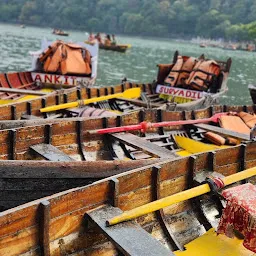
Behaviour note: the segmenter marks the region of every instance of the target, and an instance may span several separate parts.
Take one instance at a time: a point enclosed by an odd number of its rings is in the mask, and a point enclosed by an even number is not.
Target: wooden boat
[[[69,33],[65,32],[61,30],[56,30],[54,29],[52,33],[53,34],[61,36],[69,36]]]
[[[248,87],[251,97],[252,100],[255,105],[256,103],[256,86],[251,84],[248,86]]]
[[[124,211],[130,210],[143,205],[157,199],[169,196],[195,186],[205,180],[208,175],[219,176],[224,176],[239,172],[247,168],[256,166],[256,146],[255,141],[247,144],[212,152],[201,153],[194,157],[186,157],[173,160],[168,160],[152,165],[137,169],[102,180],[89,185],[72,189],[46,197],[40,199],[3,212],[0,216],[0,254],[9,256],[22,255],[116,255],[121,253],[125,255],[208,255],[219,256],[224,251],[224,255],[240,256],[245,255],[250,256],[254,254],[242,247],[242,240],[234,239],[229,239],[222,235],[216,236],[214,230],[219,222],[220,208],[220,200],[210,194],[202,197],[193,199],[165,208],[154,214],[148,214],[133,221],[116,225],[112,227],[106,227],[106,221]]]
[[[203,43],[202,42],[199,46],[202,48],[206,48],[207,46],[207,44]]]
[[[235,111],[244,110],[244,107],[229,107],[218,106],[203,110],[183,112],[170,112],[158,110],[137,111],[123,115],[106,118],[87,119],[81,118],[58,119],[22,120],[0,123],[0,138],[1,143],[0,154],[0,182],[3,186],[2,202],[0,204],[1,209],[13,207],[25,202],[81,185],[138,167],[158,162],[164,159],[175,159],[181,156],[186,156],[206,151],[217,151],[223,148],[217,146],[199,142],[205,142],[204,135],[207,130],[235,137],[242,141],[251,141],[249,135],[238,134],[210,125],[176,126],[155,128],[144,132],[136,131],[129,133],[108,134],[103,135],[90,133],[92,130],[123,125],[135,125],[142,121],[153,122],[174,120],[195,119],[211,117],[213,112],[218,113],[224,110]],[[181,145],[177,137],[186,141],[186,146]],[[247,106],[247,112],[254,112],[253,106]],[[104,165],[104,169],[99,168]]]
[[[44,114],[40,113],[39,109],[46,107],[75,101],[83,99],[87,99],[123,92],[127,89],[131,88],[140,87],[145,96],[138,100],[118,99],[114,99],[107,101],[100,102],[91,106],[102,109],[117,110],[121,112],[124,111],[129,111],[139,108],[137,107],[158,108],[165,108],[169,110],[187,110],[204,108],[217,103],[218,101],[218,97],[222,95],[227,89],[227,80],[231,63],[230,59],[226,62],[218,62],[222,68],[221,77],[219,81],[220,91],[214,94],[203,94],[202,98],[192,101],[187,102],[186,98],[179,96],[172,98],[176,101],[180,101],[180,104],[176,102],[168,102],[164,99],[160,97],[157,91],[158,86],[162,83],[164,78],[168,73],[170,69],[175,64],[165,65],[164,70],[162,65],[158,75],[157,82],[140,84],[124,81],[119,85],[111,87],[96,87],[82,88],[85,86],[81,82],[79,87],[66,90],[57,91],[39,98],[20,103],[10,104],[6,106],[0,107],[0,112],[4,114],[0,115],[0,120],[7,119],[19,119],[25,115],[30,117],[35,116],[46,118],[53,115]],[[54,116],[59,118],[63,114],[59,112]],[[182,91],[182,89],[175,89],[177,93]],[[174,59],[177,59],[178,54],[176,51]],[[44,84],[44,80],[41,82]]]
[[[46,42],[40,51],[32,53],[30,54],[33,56],[32,65],[32,71],[9,73],[4,73],[0,74],[0,105],[11,103],[25,101],[33,101],[33,99],[44,97],[48,97],[54,91],[67,89],[68,93],[70,88],[74,88],[77,86],[83,86],[92,85],[95,81],[96,76],[97,72],[97,53],[96,48],[89,45],[88,49],[92,54],[92,73],[89,75],[83,76],[85,75],[62,75],[54,73],[45,73],[39,70],[38,56],[42,53],[43,49],[47,49],[50,43]]]
[[[227,80],[231,66],[232,61],[230,57],[226,62],[222,61],[215,61],[220,67],[220,74],[214,78],[215,82],[212,83],[215,84],[212,89],[207,89],[211,92],[204,92],[196,90],[189,90],[178,87],[169,87],[164,85],[166,77],[169,75],[172,69],[179,60],[184,58],[186,59],[189,57],[183,56],[179,56],[179,54],[176,50],[173,60],[173,64],[158,64],[159,69],[158,74],[157,81],[155,85],[155,91],[157,92],[165,98],[169,97],[168,101],[170,101],[169,108],[171,110],[176,110],[197,109],[209,106],[218,103],[218,100],[221,95],[225,94],[228,89],[227,84]],[[203,55],[198,58],[207,61]],[[179,74],[182,70],[174,70],[174,72]],[[205,74],[205,71],[201,72]]]
[[[127,51],[127,49],[131,48],[131,45],[129,44],[122,44],[112,45],[108,46],[103,44],[99,44],[99,48],[101,49],[113,51],[121,52],[123,53]]]
[[[92,86],[94,83],[97,76],[97,66],[98,50],[98,46],[79,42],[74,45],[73,44],[69,44],[59,40],[53,43],[48,41],[45,38],[41,43],[41,50],[34,52],[29,52],[32,57],[32,61],[31,74],[33,81],[42,84],[51,85],[55,85],[56,88],[62,87],[63,88],[73,87],[78,85],[85,86]],[[54,72],[50,71],[48,72],[44,72],[42,67],[42,63],[39,63],[39,58],[45,55],[45,56],[53,54],[49,50],[55,47],[57,43],[61,44],[65,46],[66,44],[69,48],[71,47],[75,47],[74,49],[80,46],[82,51],[84,48],[88,50],[91,56],[90,64],[91,66],[91,74],[77,73],[68,73],[64,75],[60,72]],[[76,65],[80,66],[81,62]],[[77,55],[76,58],[80,58]]]
[[[82,100],[83,99],[89,99],[102,96],[123,92],[127,89],[139,87],[146,94],[146,98],[136,100],[121,99],[114,99],[107,101],[96,103],[89,106],[104,109],[116,110],[120,112],[126,111],[127,112],[137,109],[141,107],[160,107],[164,105],[165,101],[159,98],[157,93],[155,94],[152,84],[141,84],[125,82],[119,85],[110,87],[91,87],[85,88],[81,85],[73,88],[67,89],[57,90],[50,93],[41,97],[37,97],[36,99],[19,102],[12,103],[0,106],[0,112],[3,113],[0,117],[0,120],[13,120],[27,118],[39,118],[37,117],[45,118],[49,117],[53,118],[53,116],[46,113],[41,113],[40,109],[44,107]],[[63,111],[54,114],[55,117],[63,117]],[[64,117],[66,112],[64,109]],[[30,77],[32,75],[29,73]],[[14,75],[18,75],[17,73]]]

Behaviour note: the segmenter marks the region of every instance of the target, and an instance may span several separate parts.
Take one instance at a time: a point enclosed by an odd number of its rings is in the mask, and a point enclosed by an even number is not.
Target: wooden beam
[[[57,148],[49,144],[47,144],[41,143],[43,144],[39,144],[31,146],[30,147],[32,150],[46,159],[50,161],[63,161],[67,162],[71,161],[75,161],[75,160],[64,153]]]
[[[110,135],[111,136],[115,139],[121,142],[147,153],[156,157],[165,158],[176,158],[177,156],[166,148],[163,148],[155,144],[144,139],[134,135],[130,133],[115,133]]]
[[[111,227],[106,227],[106,220],[119,214],[123,212],[119,208],[115,208],[107,205],[102,207],[94,209],[86,214],[89,220],[98,226],[105,235],[112,241],[119,251],[125,255],[138,256],[144,255],[151,256],[159,255],[163,256],[167,256],[175,255],[157,240],[153,238],[150,234],[143,229],[137,224],[135,222],[131,221],[118,225]]]
[[[45,92],[39,91],[29,90],[17,89],[9,88],[5,88],[1,87],[0,90],[0,92],[4,92],[18,94],[36,95],[41,96],[48,94],[50,94]]]
[[[141,100],[134,99],[120,98],[116,98],[117,100],[122,101],[128,102],[139,106],[147,108],[149,106],[150,106],[155,108],[160,107],[163,105],[161,104],[153,103],[149,103],[149,104]]]
[[[0,161],[0,175],[1,179],[6,179],[10,180],[15,179],[52,179],[50,178],[59,179],[100,179],[104,178],[125,172],[133,169],[138,168],[156,163],[160,161],[159,159],[151,159],[147,160],[121,161],[123,160],[106,161],[102,160],[98,161],[88,161],[84,162],[80,161],[65,162],[65,168],[63,168],[63,162],[43,161],[45,162],[32,160],[28,161],[24,160],[25,161],[10,160],[12,161]],[[104,166],[104,171],[102,167],[102,166]]]
[[[50,256],[50,240],[49,236],[50,218],[50,202],[48,201],[42,201],[39,206],[39,215],[40,213],[39,220],[39,239],[41,250],[43,256]]]
[[[219,134],[228,136],[244,140],[248,141],[250,140],[250,136],[242,133],[236,132],[222,128],[216,126],[205,124],[197,124],[193,126],[207,131],[211,131]]]

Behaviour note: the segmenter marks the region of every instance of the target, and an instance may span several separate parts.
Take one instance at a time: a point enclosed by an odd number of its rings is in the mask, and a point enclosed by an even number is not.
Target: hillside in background
[[[190,37],[201,36],[207,38],[220,38],[240,40],[248,40],[256,38],[256,0],[157,0],[69,0],[2,0],[0,3],[0,22],[11,22],[60,28],[79,29],[87,31],[96,31],[114,33],[121,33],[133,35],[139,35],[169,37]]]

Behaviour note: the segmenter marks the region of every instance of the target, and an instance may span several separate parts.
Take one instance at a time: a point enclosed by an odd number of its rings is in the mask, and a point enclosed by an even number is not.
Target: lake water
[[[229,92],[220,100],[224,104],[252,104],[247,87],[249,83],[253,84],[255,80],[256,68],[256,53],[245,52],[241,51],[231,51],[214,48],[201,48],[195,44],[163,39],[148,39],[137,37],[117,36],[118,43],[125,43],[132,44],[132,48],[125,54],[121,53],[101,50],[99,54],[98,76],[96,85],[102,86],[119,84],[123,77],[127,77],[129,81],[140,82],[144,83],[153,81],[156,77],[157,71],[156,65],[159,63],[171,63],[175,51],[178,50],[182,55],[199,56],[204,53],[207,58],[212,58],[220,60],[225,60],[231,56],[232,62],[231,72],[228,83],[229,87]],[[16,25],[0,24],[0,72],[15,71],[22,71],[30,68],[31,60],[28,51],[35,51],[39,49],[42,38],[46,38],[50,40],[60,39],[68,41],[83,41],[87,39],[85,32],[69,31],[70,37],[59,37],[51,34],[53,28],[47,28],[27,27],[23,29]]]

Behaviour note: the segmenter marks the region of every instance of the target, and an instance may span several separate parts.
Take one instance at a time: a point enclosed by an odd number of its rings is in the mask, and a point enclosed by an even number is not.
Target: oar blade
[[[192,154],[194,154],[204,152],[211,151],[223,148],[223,147],[218,146],[211,144],[206,144],[186,137],[176,136],[175,135],[175,140],[178,146],[183,149]]]
[[[139,88],[130,88],[132,89],[128,89],[123,92],[123,96],[121,97],[130,99],[139,98],[141,94],[141,89]]]

